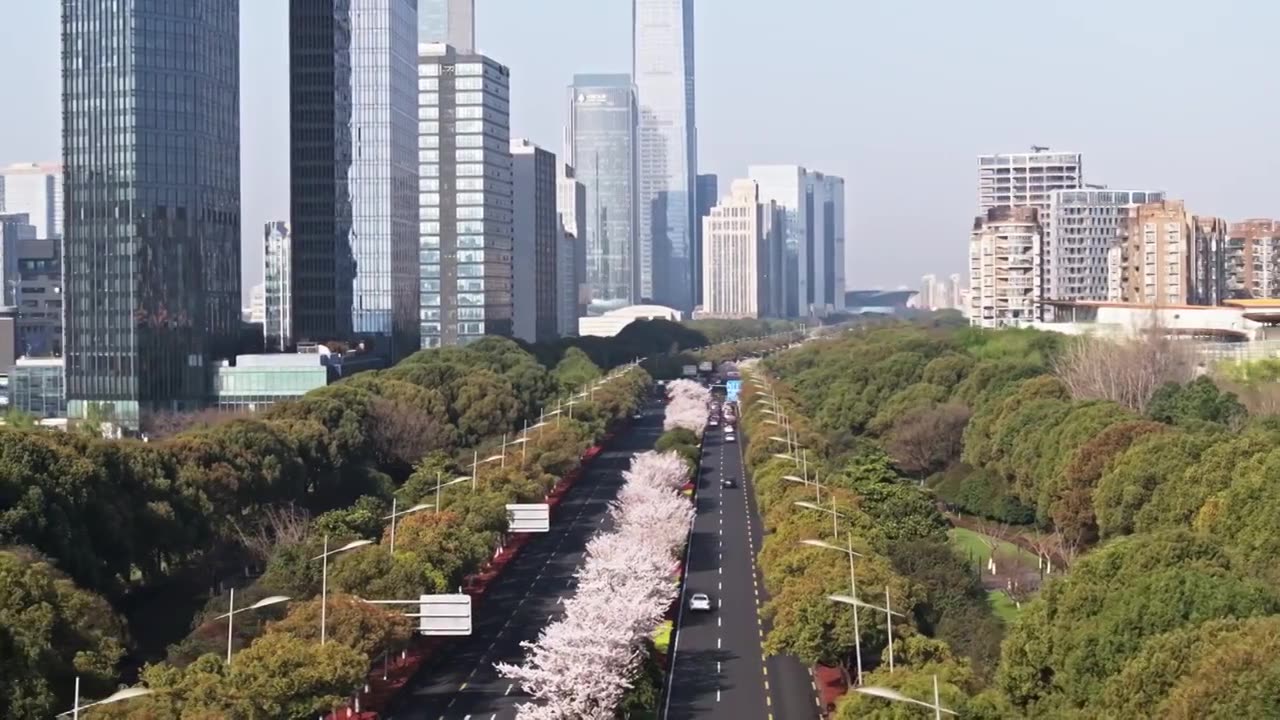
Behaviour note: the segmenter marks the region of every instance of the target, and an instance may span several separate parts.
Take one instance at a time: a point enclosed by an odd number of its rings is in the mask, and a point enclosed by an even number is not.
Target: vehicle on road
[[[644,416],[642,412],[637,412],[633,414],[632,419],[637,421],[642,420]]]
[[[710,611],[712,608],[710,599],[708,595],[704,593],[696,593],[690,597],[689,608],[692,611]]]
[[[724,478],[721,483],[722,487],[730,489],[736,487],[736,483],[734,479],[730,478]]]
[[[736,437],[734,434],[726,432],[724,440],[728,443],[732,443],[736,441]]]
[[[711,418],[709,422],[709,426],[712,427],[718,427],[719,423],[715,418]]]

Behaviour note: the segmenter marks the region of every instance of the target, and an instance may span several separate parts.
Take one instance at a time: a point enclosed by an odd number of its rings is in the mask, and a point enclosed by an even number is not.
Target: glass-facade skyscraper
[[[436,44],[443,43],[454,47],[456,51],[465,53],[474,52],[475,40],[474,30],[475,0],[417,0],[418,8],[418,44]]]
[[[420,330],[422,348],[467,344],[487,335],[513,335],[513,172],[509,120],[509,69],[484,55],[461,53],[443,43],[420,46],[418,89],[419,233]]]
[[[633,74],[639,109],[639,243],[641,296],[688,313],[693,308],[693,293],[696,150],[693,0],[633,0]]]
[[[215,359],[233,356],[240,323],[239,91],[239,4],[237,0],[153,0],[124,3],[114,0],[62,0],[65,299],[65,360],[69,414],[81,417],[94,405],[123,425],[136,427],[143,413],[156,410],[188,410],[206,404]]]
[[[838,177],[808,170],[801,165],[749,166],[747,176],[758,184],[760,203],[774,201],[780,216],[781,230],[780,239],[783,247],[780,308],[785,317],[823,316],[844,309],[845,275],[845,235],[844,180]]]
[[[417,245],[416,80],[417,0],[293,0],[290,7],[291,109],[292,272],[295,340],[372,341],[373,350],[393,360],[418,349],[416,249]]]
[[[590,311],[598,313],[638,302],[640,298],[639,255],[637,243],[637,131],[638,111],[631,76],[624,74],[577,74],[570,89],[570,123],[567,140],[568,161],[586,192],[585,216],[576,220],[586,233],[586,281],[590,291]]]
[[[265,349],[270,352],[286,352],[292,345],[292,308],[290,274],[291,266],[291,247],[292,241],[289,223],[284,221],[275,221],[264,224],[264,303],[265,317],[263,325]]]

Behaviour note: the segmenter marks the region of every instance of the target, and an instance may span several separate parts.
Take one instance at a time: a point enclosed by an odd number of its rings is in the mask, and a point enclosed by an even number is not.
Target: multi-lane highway
[[[622,484],[621,472],[628,468],[632,455],[650,449],[661,433],[661,410],[650,409],[601,454],[560,503],[549,533],[535,537],[497,579],[473,617],[473,634],[446,645],[437,660],[421,672],[391,715],[397,719],[430,720],[510,720],[516,716],[515,705],[528,700],[510,680],[500,677],[494,668],[496,662],[521,663],[525,653],[519,642],[536,638],[539,632],[562,611],[560,602],[572,595],[575,574],[583,562],[586,542],[608,524],[607,508]]]
[[[763,657],[762,642],[766,630],[758,611],[767,597],[754,560],[763,538],[750,482],[743,472],[740,435],[734,443],[726,442],[722,427],[706,431],[697,494],[697,513],[691,537],[681,609],[672,646],[671,673],[661,717],[671,720],[722,718],[737,720],[800,720],[818,717],[817,692],[808,670],[792,657]],[[689,611],[688,597],[695,593],[707,593],[713,600],[712,612]],[[735,488],[721,487],[725,478],[733,479]]]

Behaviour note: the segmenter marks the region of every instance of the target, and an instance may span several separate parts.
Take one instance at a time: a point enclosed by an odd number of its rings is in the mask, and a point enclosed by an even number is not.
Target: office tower
[[[1056,190],[1069,190],[1081,188],[1083,184],[1081,153],[1052,152],[1048,148],[1036,147],[1031,152],[987,155],[978,156],[979,180],[978,204],[980,213],[1001,206],[1037,208],[1042,216],[1050,210],[1050,194]]]
[[[53,239],[61,237],[63,220],[63,178],[62,165],[55,163],[31,163],[27,164],[14,164],[0,169],[0,213],[28,215],[30,224],[34,226],[37,239]]]
[[[703,290],[702,286],[703,274],[702,261],[703,221],[710,213],[711,208],[715,206],[719,199],[718,176],[714,174],[700,174],[696,176],[695,191],[695,199],[696,213],[694,225],[694,236],[695,240],[692,253],[694,261],[693,273],[694,291],[694,305],[700,305],[703,301]]]
[[[511,139],[514,204],[513,235],[513,270],[514,336],[529,342],[547,342],[557,337],[557,254],[561,236],[557,211],[557,163],[555,154],[539,147],[527,139]]]
[[[16,214],[0,214],[0,306],[15,306],[16,289],[19,281],[19,244],[36,239],[36,229],[29,221],[30,217],[26,213]]]
[[[970,242],[970,278],[969,317],[972,324],[987,327],[1014,326],[1037,318],[1034,275],[1039,272],[1037,256],[1042,230],[1036,208],[1025,206],[1017,207],[1001,206],[992,208],[975,219]]]
[[[1049,210],[1044,214],[1043,273],[1042,287],[1045,299],[1102,301],[1108,298],[1107,271],[1109,249],[1122,240],[1129,218],[1138,206],[1164,199],[1164,192],[1096,189],[1056,190],[1049,193]]]
[[[704,256],[702,260],[704,296],[702,316],[724,318],[754,318],[769,314],[772,299],[769,286],[771,258],[775,257],[774,248],[779,245],[779,228],[774,224],[775,206],[772,201],[760,202],[756,182],[749,180],[735,180],[731,185],[730,194],[713,207],[703,222]]]
[[[265,283],[260,283],[250,287],[249,304],[244,320],[252,324],[260,324],[265,326],[266,310]]]
[[[419,48],[419,137],[421,341],[423,347],[466,344],[486,335],[511,336],[513,316],[513,187],[509,124],[509,69],[484,55],[461,53],[448,46],[436,44]]]
[[[61,356],[63,352],[63,303],[62,244],[59,239],[21,239],[17,244],[17,282],[14,288],[14,302],[18,307],[17,330],[17,351],[19,355],[31,357]]]
[[[638,138],[639,158],[639,218],[640,296],[687,313],[693,307],[693,229],[695,210],[696,147],[693,0],[633,0],[633,75],[639,110]]]
[[[1181,200],[1163,200],[1138,206],[1127,219],[1124,239],[1110,248],[1108,260],[1108,300],[1158,306],[1188,304],[1191,287],[1191,260],[1190,245],[1194,239],[1193,220]]]
[[[473,53],[475,48],[474,18],[475,12],[475,0],[417,0],[418,23],[417,40],[418,44],[446,44],[454,47],[456,51],[463,53]]]
[[[559,296],[557,316],[557,333],[561,336],[577,335],[577,319],[585,315],[587,306],[590,302],[590,290],[586,280],[586,245],[585,238],[587,211],[586,188],[577,178],[575,168],[562,163],[557,178],[557,212],[559,216],[562,239],[557,255],[557,282]]]
[[[264,347],[267,352],[284,352],[292,347],[291,254],[292,240],[289,223],[284,221],[273,221],[264,224]]]
[[[416,9],[415,0],[326,0],[307,2],[296,0],[290,3],[291,181],[291,266],[293,339],[313,341],[364,341],[391,361],[418,348],[417,272],[416,53]]]
[[[844,262],[845,248],[844,179],[792,165],[749,166],[747,175],[758,184],[761,202],[773,201],[781,214],[781,232],[784,249],[782,288],[784,316],[793,318],[825,315],[844,308],[845,277]]]
[[[630,75],[575,75],[570,91],[570,124],[568,132],[568,163],[573,166],[586,191],[586,216],[582,224],[585,231],[587,282],[589,286],[591,311],[597,314],[638,302],[640,298],[640,258],[637,240],[638,224],[637,124],[639,116]]]
[[[1230,224],[1227,242],[1223,252],[1224,284],[1224,299],[1269,298],[1280,298],[1280,221],[1269,219],[1249,219]]]
[[[809,302],[814,313],[821,317],[844,310],[845,282],[845,241],[844,180],[837,176],[811,172],[809,193],[813,210],[811,214],[815,229],[810,257],[814,261],[810,285],[812,292]]]
[[[62,7],[63,116],[65,315],[67,393],[70,415],[80,417],[95,406],[125,427],[137,427],[141,413],[154,410],[186,410],[202,406],[209,396],[213,361],[233,356],[240,328],[239,2],[223,0],[191,0],[179,3],[121,3],[116,0],[64,0]]]
[[[1230,229],[1225,219],[1211,216],[1194,216],[1192,226],[1193,238],[1190,249],[1190,279],[1187,302],[1196,305],[1218,305],[1228,298],[1226,271],[1226,260]]]

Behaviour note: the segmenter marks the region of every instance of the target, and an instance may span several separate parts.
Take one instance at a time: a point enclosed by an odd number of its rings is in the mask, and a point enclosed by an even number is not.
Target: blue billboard
[[[725,382],[726,388],[726,401],[736,402],[738,401],[742,382],[741,380],[729,380]]]

